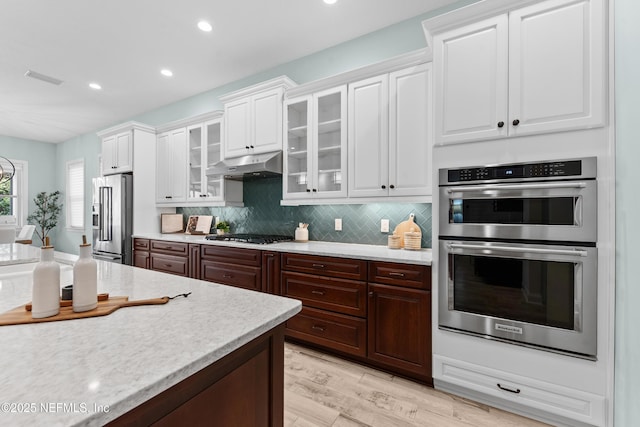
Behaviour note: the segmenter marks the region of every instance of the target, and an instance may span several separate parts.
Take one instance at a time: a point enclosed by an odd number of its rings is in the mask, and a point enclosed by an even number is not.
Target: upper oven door
[[[520,239],[546,241],[596,242],[597,222],[596,180],[588,179],[573,181],[532,182],[501,184],[491,184],[448,186],[440,188],[439,227],[441,236],[473,237],[491,239]]]

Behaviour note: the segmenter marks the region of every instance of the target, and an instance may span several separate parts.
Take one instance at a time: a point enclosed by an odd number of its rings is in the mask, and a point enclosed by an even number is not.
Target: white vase
[[[97,307],[97,263],[92,257],[91,244],[82,244],[79,248],[79,258],[75,263],[73,269],[73,312],[82,312],[91,310]]]
[[[57,315],[60,309],[60,268],[57,262],[53,261],[54,249],[52,246],[43,246],[41,249],[41,258],[35,267],[33,274],[32,305],[32,318],[36,319],[49,317]]]

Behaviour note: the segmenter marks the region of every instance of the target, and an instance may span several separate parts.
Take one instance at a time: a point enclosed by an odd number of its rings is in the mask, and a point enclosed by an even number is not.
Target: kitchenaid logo
[[[523,332],[522,328],[507,325],[499,324],[495,324],[495,329],[499,331],[509,332],[510,333],[514,333],[522,335],[524,333]]]

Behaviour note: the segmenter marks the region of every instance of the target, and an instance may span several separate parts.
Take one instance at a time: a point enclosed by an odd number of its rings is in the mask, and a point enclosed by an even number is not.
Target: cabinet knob
[[[245,147],[248,151],[249,147],[249,146],[245,146]]]
[[[502,128],[504,126],[504,122],[502,121],[501,121],[497,123],[498,128]]]
[[[514,126],[520,125],[518,124],[520,123],[519,119],[514,119],[512,123],[513,125]]]
[[[369,293],[369,297],[373,297],[374,295],[373,291],[370,291]]]
[[[396,187],[394,185],[390,185],[390,189],[394,189]]]
[[[170,199],[173,197],[171,196],[165,196],[166,199]]]
[[[307,192],[311,192],[311,190],[307,188],[306,191]]]
[[[254,149],[254,146],[252,145],[249,146],[251,147],[249,148]]]
[[[317,192],[317,188],[316,190],[315,188],[311,191],[316,192]]]
[[[381,186],[382,189],[386,189],[386,186],[384,185]]]

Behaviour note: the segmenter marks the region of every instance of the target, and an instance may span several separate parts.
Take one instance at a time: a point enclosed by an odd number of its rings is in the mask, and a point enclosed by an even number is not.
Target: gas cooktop
[[[293,240],[293,236],[263,234],[241,233],[236,234],[208,235],[205,239],[219,241],[233,241],[258,244],[267,244]]]

